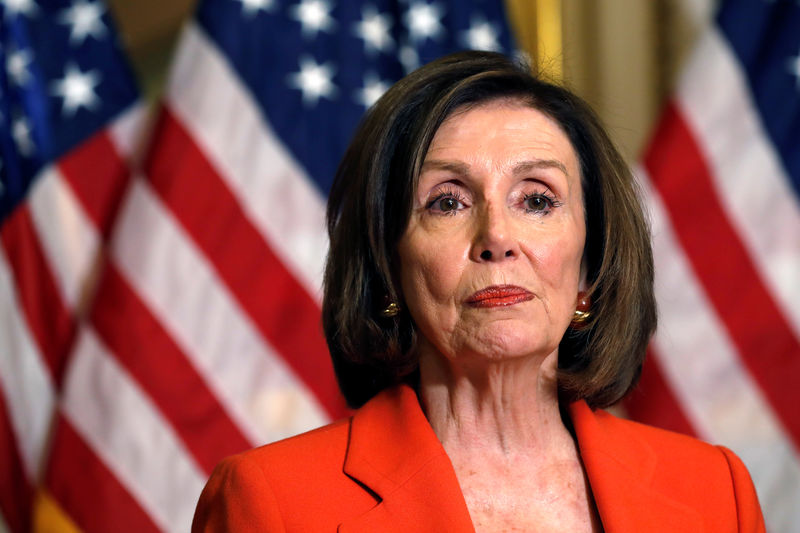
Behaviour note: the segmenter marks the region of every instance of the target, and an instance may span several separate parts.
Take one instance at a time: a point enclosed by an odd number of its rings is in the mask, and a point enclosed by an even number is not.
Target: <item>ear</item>
[[[589,294],[589,285],[586,279],[586,272],[585,261],[582,261],[581,266],[579,283],[578,284],[578,292],[576,296],[576,310],[584,313],[589,312],[591,305],[591,298]]]
[[[589,286],[587,282],[587,271],[585,259],[581,261],[580,274],[578,288],[579,292],[586,293]]]
[[[579,291],[576,298],[576,311],[583,313],[586,313],[590,312],[591,306],[591,297],[584,291]]]

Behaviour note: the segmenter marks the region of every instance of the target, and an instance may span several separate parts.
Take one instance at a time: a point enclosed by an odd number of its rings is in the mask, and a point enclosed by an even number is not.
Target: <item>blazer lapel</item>
[[[423,413],[413,390],[406,385],[385,391],[369,402],[354,415],[351,423],[350,438],[343,471],[377,496],[380,502],[367,513],[339,525],[339,531],[343,533],[366,531],[439,531],[470,532],[474,531],[453,467]]]
[[[473,532],[474,528],[451,463],[420,408],[416,395],[410,387],[402,386],[385,391],[366,404],[352,418],[348,448],[343,472],[376,496],[378,504],[365,513],[338,526],[341,533],[383,531],[387,532],[434,531]],[[696,511],[652,488],[651,483],[655,469],[660,467],[656,453],[636,433],[604,413],[592,411],[584,401],[572,403],[569,408],[581,456],[604,529],[608,533],[703,531],[703,522]]]
[[[574,425],[581,456],[604,529],[609,533],[675,531],[686,531],[701,532],[703,528],[702,520],[696,511],[652,488],[651,482],[656,468],[666,466],[658,464],[657,456],[650,446],[635,433],[619,423],[609,424],[610,414],[593,412],[583,400],[570,405],[570,414]]]

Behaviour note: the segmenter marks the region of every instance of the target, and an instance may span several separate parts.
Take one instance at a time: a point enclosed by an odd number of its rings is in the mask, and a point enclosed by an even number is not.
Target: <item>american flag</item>
[[[133,151],[140,108],[135,87],[103,4],[81,1],[3,0],[0,4],[0,530],[29,531],[36,488],[42,477],[59,397],[63,389],[70,350],[102,244],[108,234],[129,177],[125,161]]]
[[[644,421],[682,431],[732,448],[748,466],[758,492],[769,532],[800,532],[800,387],[800,5],[797,1],[727,0],[700,39],[666,108],[643,159],[641,178],[647,189],[653,222],[656,284],[660,320],[639,392],[625,403],[630,414]]]
[[[58,379],[46,374],[47,353],[21,352],[15,343],[3,350],[4,445],[10,446],[8,464],[31,464],[0,492],[0,508],[11,531],[26,531],[32,506],[38,530],[129,531],[187,531],[199,493],[214,464],[227,455],[320,425],[347,413],[336,386],[321,330],[319,310],[322,269],[327,247],[324,219],[325,197],[337,164],[361,115],[393,82],[422,63],[464,47],[513,52],[502,3],[479,1],[405,1],[337,2],[322,0],[210,0],[201,2],[180,43],[145,160],[135,171],[122,200],[113,202],[113,224],[102,264],[79,278],[96,277],[94,295],[78,328],[64,341]],[[36,330],[19,303],[25,286],[10,278],[2,311],[14,314],[2,326],[24,332]],[[30,6],[16,18],[30,25],[45,17],[43,0],[6,0],[4,6]],[[109,105],[100,93],[78,111],[83,119]],[[83,40],[96,45],[113,33],[107,21]],[[63,316],[41,299],[34,301],[44,321]],[[53,36],[43,46],[67,51],[70,35]],[[38,408],[35,440],[27,438],[30,407]],[[76,0],[73,9],[104,11],[100,3]],[[45,381],[49,388],[46,410],[36,396]],[[43,268],[54,269],[60,258],[43,256]],[[83,65],[81,72],[101,73],[101,66]],[[93,27],[85,13],[74,17],[87,28]],[[34,202],[31,196],[20,195],[22,210]],[[20,382],[30,394],[18,400]],[[60,58],[60,68],[70,68],[71,60]],[[103,176],[88,181],[101,189]],[[65,18],[54,7],[52,19]],[[91,88],[74,92],[87,98]],[[24,364],[37,367],[31,377]]]
[[[327,243],[324,227],[325,196],[340,157],[362,112],[396,79],[430,59],[464,47],[513,52],[501,2],[482,0],[206,0],[184,30],[145,160],[129,181],[125,161],[142,135],[134,131],[136,96],[121,57],[108,46],[115,34],[98,1],[1,0],[2,56],[20,58],[2,61],[3,186],[18,193],[3,212],[0,269],[0,473],[0,518],[11,532],[26,531],[32,515],[40,531],[187,531],[204,480],[220,457],[317,426],[347,413],[336,389],[319,323],[320,282]],[[641,392],[626,405],[634,416],[731,446],[745,460],[755,478],[771,531],[798,531],[800,486],[795,382],[799,383],[798,318],[800,251],[798,204],[798,115],[800,36],[797,8],[792,2],[741,1],[726,5],[690,65],[649,150],[642,173],[653,211],[661,322]],[[31,159],[24,146],[46,146],[38,132],[27,145],[4,124],[22,118],[44,133],[64,121],[70,136],[86,125],[86,133],[46,157],[26,181],[7,178],[7,161]],[[759,49],[742,60],[725,29],[738,21],[748,24],[737,32],[748,39],[777,40],[781,24],[793,43]],[[783,138],[772,135],[744,65],[766,84],[769,103],[783,121]],[[26,71],[40,91],[4,81]],[[39,24],[50,24],[18,45],[16,39]],[[76,71],[87,81],[58,84]],[[95,261],[100,243],[108,241],[102,262]],[[46,102],[14,108],[13,102],[34,100]],[[106,92],[103,83],[119,83],[115,92]],[[49,78],[40,62],[53,64]],[[791,90],[776,94],[776,83]]]

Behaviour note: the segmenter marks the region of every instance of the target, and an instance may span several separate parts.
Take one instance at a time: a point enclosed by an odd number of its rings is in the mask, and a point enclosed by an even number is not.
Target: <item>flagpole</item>
[[[554,81],[561,81],[563,77],[563,42],[562,19],[562,0],[506,0],[506,4],[517,42],[520,48],[529,54],[532,60],[532,65],[539,74]]]

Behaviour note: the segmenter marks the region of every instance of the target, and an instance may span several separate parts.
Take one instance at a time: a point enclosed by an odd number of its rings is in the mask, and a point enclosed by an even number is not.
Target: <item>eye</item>
[[[526,198],[525,200],[527,209],[531,211],[544,211],[551,207],[549,200],[547,198],[540,196],[534,195]]]
[[[527,212],[532,213],[539,213],[544,214],[549,213],[552,208],[558,207],[562,204],[555,199],[555,198],[546,193],[534,193],[524,195],[523,203]]]
[[[440,199],[436,203],[436,207],[440,210],[444,212],[453,211],[457,210],[462,204],[455,198],[451,197],[445,197]]]
[[[456,191],[442,191],[433,198],[426,206],[429,210],[442,214],[454,214],[465,207],[464,200]]]

